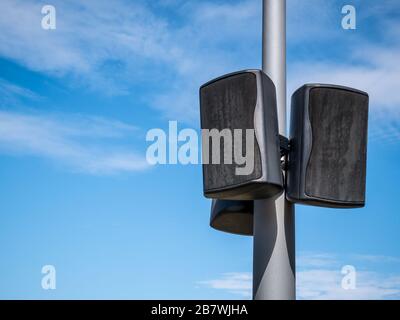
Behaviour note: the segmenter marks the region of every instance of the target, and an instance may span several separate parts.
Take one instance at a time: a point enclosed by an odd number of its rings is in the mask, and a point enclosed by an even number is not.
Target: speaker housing
[[[212,202],[211,209],[210,226],[217,230],[229,233],[248,236],[253,236],[253,223],[254,201],[243,201],[221,200],[214,199]]]
[[[205,197],[209,198],[235,200],[251,200],[275,197],[283,192],[283,178],[280,161],[280,152],[275,85],[267,75],[259,70],[247,70],[228,74],[210,81],[200,87],[200,99],[201,129],[229,130],[242,129],[242,138],[245,137],[246,129],[254,129],[254,171],[248,175],[235,175],[236,164],[232,160],[232,164],[212,164],[212,143],[207,153],[205,149],[206,138],[202,134],[203,150],[203,187]],[[222,156],[224,143],[220,143],[220,153]],[[242,140],[242,150],[245,150],[246,142]],[[207,165],[204,161],[205,156],[211,161]]]
[[[290,135],[289,169],[287,176],[287,199],[293,202],[310,205],[339,208],[352,208],[363,207],[365,203],[367,142],[369,97],[367,93],[349,87],[325,84],[306,84],[297,90],[292,97]]]

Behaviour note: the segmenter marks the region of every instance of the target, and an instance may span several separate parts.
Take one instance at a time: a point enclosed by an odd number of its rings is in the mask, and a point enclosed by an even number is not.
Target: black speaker
[[[242,201],[220,200],[213,200],[212,202],[210,223],[211,227],[221,231],[240,235],[244,235],[253,236],[253,219],[254,201]]]
[[[203,165],[203,179],[204,195],[209,198],[236,200],[250,200],[274,197],[280,194],[283,190],[283,178],[280,163],[280,153],[275,86],[271,80],[260,70],[248,70],[222,76],[203,85],[200,89],[200,102],[202,137]]]
[[[346,208],[363,207],[365,203],[366,169],[368,118],[368,110],[369,98],[367,93],[354,89],[335,85],[313,84],[308,84],[297,90],[292,97],[290,136],[289,168],[287,178],[287,199],[293,202],[328,207]]]

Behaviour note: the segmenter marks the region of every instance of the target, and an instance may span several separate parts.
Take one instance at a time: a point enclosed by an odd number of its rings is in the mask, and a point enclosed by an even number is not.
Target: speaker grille
[[[251,73],[242,73],[225,78],[214,82],[202,88],[200,93],[201,105],[201,117],[202,129],[231,129],[232,135],[234,129],[242,129],[242,152],[245,153],[246,147],[246,129],[254,129],[254,114],[257,101],[257,80],[255,75]],[[260,178],[262,175],[260,150],[256,138],[254,141],[254,171],[249,175],[236,175],[235,170],[237,166],[234,162],[231,164],[223,164],[224,146],[223,139],[221,139],[220,150],[221,160],[221,164],[211,164],[212,154],[211,156],[212,144],[210,140],[209,156],[209,164],[203,165],[205,191],[218,189],[236,185]]]
[[[365,174],[368,104],[368,97],[362,94],[340,89],[320,88],[313,88],[310,92],[310,103],[309,114],[312,131],[312,148],[306,172],[306,180],[305,191],[308,196],[337,201],[348,202],[363,202],[365,198]]]

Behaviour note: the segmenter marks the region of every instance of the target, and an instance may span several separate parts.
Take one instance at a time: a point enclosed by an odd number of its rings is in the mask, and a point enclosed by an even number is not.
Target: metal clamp
[[[287,156],[288,155],[290,150],[290,146],[289,139],[284,136],[280,135],[279,134],[280,147],[280,151],[281,157]]]

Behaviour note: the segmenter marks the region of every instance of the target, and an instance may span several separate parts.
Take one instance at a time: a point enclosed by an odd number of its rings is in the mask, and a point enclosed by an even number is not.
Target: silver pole
[[[296,298],[295,289],[295,229],[294,206],[287,201],[284,194],[276,200],[267,199],[255,201],[254,208],[253,289],[253,299],[258,300],[292,300]],[[280,135],[286,135],[286,0],[263,0],[263,29],[262,44],[263,52],[262,57],[263,71],[272,79],[276,86],[279,126]]]

